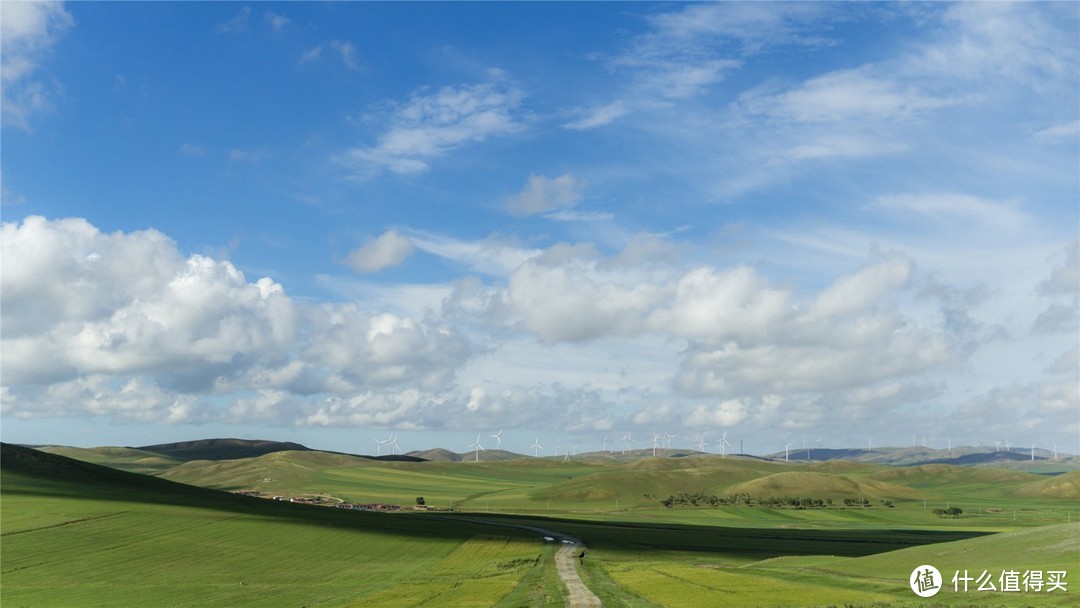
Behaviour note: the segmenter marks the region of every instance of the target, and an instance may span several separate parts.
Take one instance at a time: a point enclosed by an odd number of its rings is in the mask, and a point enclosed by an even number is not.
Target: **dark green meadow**
[[[566,599],[551,558],[557,546],[516,525],[536,526],[580,538],[590,547],[580,575],[607,606],[851,606],[926,605],[907,588],[907,575],[922,563],[936,564],[950,578],[954,570],[1062,569],[1080,571],[1080,526],[1074,493],[1077,472],[1051,477],[1016,471],[936,465],[905,467],[836,462],[792,466],[753,459],[708,457],[643,459],[632,461],[520,459],[497,462],[390,462],[312,451],[279,452],[233,460],[156,461],[142,453],[88,450],[100,464],[115,458],[125,471],[4,445],[0,483],[0,591],[4,606],[563,606]],[[663,506],[662,499],[677,492],[721,495],[821,497],[833,501],[829,508],[777,508],[739,502],[716,507]],[[218,490],[252,490],[287,496],[324,496],[343,501],[393,503],[410,508],[421,495],[437,512],[372,513],[245,497]],[[951,587],[932,600],[941,605],[1068,606],[1072,593],[952,593]],[[950,505],[964,508],[959,518],[938,518],[932,510]],[[844,498],[865,497],[869,506],[844,507]],[[129,472],[152,462],[157,477]],[[510,524],[503,528],[467,520]]]

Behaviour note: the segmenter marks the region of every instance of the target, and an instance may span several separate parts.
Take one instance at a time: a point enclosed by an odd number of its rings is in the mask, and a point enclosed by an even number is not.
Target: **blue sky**
[[[999,442],[1080,451],[1080,256],[1078,252],[1079,4],[714,3],[3,3],[2,431],[5,442],[135,445],[219,436],[293,440],[318,448],[362,452],[393,431],[404,450],[441,446],[463,452],[476,437],[503,430],[503,447],[526,453],[537,435],[549,454],[576,445],[581,451],[631,433],[638,448],[665,431],[686,447],[727,434],[753,453],[772,453],[805,436],[828,446],[905,445],[914,433],[936,446]]]

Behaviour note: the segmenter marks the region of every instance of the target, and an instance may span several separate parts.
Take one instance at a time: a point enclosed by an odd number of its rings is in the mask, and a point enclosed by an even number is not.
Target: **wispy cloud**
[[[3,125],[30,129],[30,119],[35,115],[50,111],[61,86],[55,80],[33,78],[44,58],[62,33],[74,26],[74,18],[65,10],[62,2],[2,2],[0,6],[0,100]]]
[[[397,173],[413,173],[427,171],[430,167],[430,161],[471,143],[480,142],[492,137],[505,136],[519,131],[525,126],[517,111],[523,96],[518,90],[487,84],[446,87],[432,93],[425,88],[413,94],[406,104],[393,104],[387,120],[391,126],[377,138],[377,143],[373,146],[350,148],[340,160],[359,178],[369,178],[385,169]]]
[[[307,63],[316,60],[321,56],[323,48],[321,44],[303,52],[300,57],[299,62],[302,63]]]
[[[288,17],[268,10],[265,14],[265,18],[269,26],[275,31],[279,32],[283,30],[291,21]]]
[[[183,143],[179,149],[179,153],[186,156],[204,156],[207,152],[205,147],[188,143]]]
[[[564,128],[574,130],[586,130],[610,124],[614,122],[621,117],[627,115],[630,111],[626,103],[622,101],[617,101],[601,106],[579,110],[580,117],[563,125]]]
[[[1039,130],[1034,133],[1033,137],[1040,140],[1054,140],[1070,138],[1075,141],[1080,135],[1080,120],[1054,125]]]
[[[915,194],[892,195],[879,197],[876,202],[878,207],[887,211],[918,215],[934,221],[952,224],[958,222],[973,223],[996,229],[1009,231],[1023,228],[1028,223],[1028,216],[1020,210],[1016,202],[999,202],[986,200],[975,196],[957,193]]]
[[[346,67],[351,70],[358,70],[358,66],[355,58],[356,52],[355,46],[350,42],[338,40],[331,40],[329,46],[338,53]]]
[[[248,26],[249,19],[253,9],[246,6],[241,8],[237,15],[231,19],[227,21],[219,23],[215,26],[215,31],[222,34],[229,33],[237,33],[246,31]]]
[[[857,69],[832,72],[806,81],[791,89],[774,93],[768,92],[767,88],[750,91],[740,96],[739,105],[746,111],[753,114],[765,114],[778,119],[800,122],[843,122],[855,120],[904,120],[918,113],[957,104],[958,99],[936,97],[913,86],[900,84],[881,74],[876,66],[867,66]]]

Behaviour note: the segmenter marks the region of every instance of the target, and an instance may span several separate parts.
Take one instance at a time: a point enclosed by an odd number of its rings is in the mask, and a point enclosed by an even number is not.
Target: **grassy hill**
[[[733,493],[744,493],[756,497],[789,497],[841,498],[906,499],[921,499],[926,495],[915,489],[898,484],[872,479],[852,479],[841,475],[811,471],[785,471],[738,484],[728,490]]]
[[[926,544],[858,557],[794,555],[744,564],[701,557],[678,560],[621,560],[616,555],[590,569],[602,569],[617,582],[651,602],[674,608],[733,604],[748,607],[845,605],[850,606],[1075,606],[1075,593],[1003,592],[975,592],[977,585],[971,584],[967,593],[953,591],[952,576],[967,569],[975,578],[984,570],[991,572],[998,587],[997,577],[1006,570],[1025,571],[1073,570],[1080,561],[1080,524],[1061,524],[932,544]],[[907,585],[912,570],[924,564],[936,566],[945,578],[943,588],[931,601],[917,597]]]
[[[155,474],[183,463],[182,460],[139,449],[122,447],[101,447],[88,449],[62,446],[39,446],[37,450],[79,460],[143,474]]]
[[[298,443],[261,440],[249,440],[229,438],[221,438],[161,444],[140,447],[135,449],[161,455],[180,461],[201,460],[221,460],[250,458],[281,451],[307,451],[311,449]]]
[[[403,516],[356,512],[249,498],[116,470],[16,446],[1,445],[0,524],[4,606],[30,606],[338,606],[395,605],[392,599],[406,594],[416,601],[399,605],[492,605],[513,593],[521,580],[542,567],[540,558],[552,550],[524,531]]]
[[[1039,498],[1052,498],[1076,501],[1080,501],[1080,472],[1072,472],[1057,476],[1038,480],[1027,483],[1017,488],[1014,493],[1019,496]]]

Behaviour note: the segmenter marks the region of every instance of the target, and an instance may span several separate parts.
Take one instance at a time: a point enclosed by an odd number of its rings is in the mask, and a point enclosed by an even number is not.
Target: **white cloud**
[[[508,200],[507,209],[511,214],[520,216],[540,214],[550,211],[574,206],[582,197],[586,182],[568,173],[555,178],[550,178],[539,175],[531,175],[523,191]]]
[[[1040,283],[1038,287],[1040,293],[1047,295],[1070,295],[1074,296],[1080,293],[1080,239],[1074,239],[1062,252],[1057,255],[1049,277]]]
[[[204,156],[207,152],[205,147],[188,143],[183,143],[179,149],[179,153],[186,156]]]
[[[1028,216],[1020,210],[1018,204],[1013,201],[998,202],[960,193],[935,193],[931,194],[913,194],[891,195],[879,197],[875,202],[880,209],[920,215],[942,223],[951,224],[959,221],[976,223],[999,230],[1013,230],[1023,228],[1028,222]]]
[[[375,272],[383,269],[400,265],[414,252],[415,247],[410,239],[400,235],[396,230],[389,230],[373,240],[350,252],[346,259],[346,263],[355,270],[366,273]]]
[[[843,122],[855,120],[904,120],[924,112],[957,104],[961,100],[931,95],[911,84],[905,85],[890,78],[878,67],[869,65],[857,69],[837,71],[813,78],[785,91],[775,92],[763,87],[741,94],[739,101],[740,108],[752,114],[764,114],[777,119],[798,122]]]
[[[30,119],[33,115],[51,111],[60,84],[48,79],[33,79],[34,74],[49,51],[62,33],[74,25],[74,18],[65,10],[62,2],[2,2],[0,6],[0,100],[3,125],[30,129]]]
[[[237,15],[230,20],[220,23],[215,26],[216,33],[236,33],[246,31],[249,19],[252,12],[251,8],[246,6],[241,8]]]
[[[473,272],[502,277],[506,277],[526,261],[541,254],[541,250],[526,248],[510,239],[492,236],[480,241],[467,241],[421,231],[411,230],[408,235],[416,247],[423,251],[464,265]]]
[[[1067,139],[1074,142],[1080,135],[1080,120],[1076,120],[1071,122],[1053,125],[1037,131],[1032,135],[1035,139],[1045,140]]]
[[[321,56],[323,48],[321,44],[307,50],[302,53],[299,62],[301,63],[305,63],[316,60]]]
[[[561,210],[544,213],[543,218],[551,220],[565,222],[600,222],[609,221],[615,218],[615,214],[608,212],[593,212],[569,210]]]
[[[905,72],[937,79],[943,83],[966,83],[984,81],[1004,92],[1010,88],[1001,84],[1006,80],[1046,91],[1069,88],[1074,90],[1078,66],[1075,51],[1075,10],[1067,4],[1043,3],[1032,5],[1020,3],[959,3],[949,5],[941,18],[944,34],[938,42],[929,44],[909,59],[904,68]]]
[[[269,26],[275,31],[281,32],[291,21],[289,18],[283,15],[269,11],[267,11],[264,16]]]
[[[524,127],[517,113],[522,97],[521,93],[513,89],[503,88],[490,84],[445,87],[433,93],[424,88],[413,94],[405,105],[393,105],[388,121],[390,128],[380,135],[375,146],[350,148],[340,160],[352,169],[356,177],[369,178],[383,169],[398,173],[411,173],[427,171],[430,167],[429,162],[465,145],[515,133]]]
[[[316,410],[311,399],[329,399],[347,403],[379,403],[406,386],[434,394],[445,390],[469,356],[468,342],[445,326],[428,326],[409,317],[366,311],[351,304],[313,306],[293,300],[278,283],[266,277],[250,283],[231,263],[197,255],[182,257],[172,242],[156,231],[103,234],[83,219],[51,220],[31,216],[19,224],[3,224],[0,290],[4,310],[0,362],[4,370],[5,412],[20,416],[91,414],[158,422],[228,420],[239,412],[270,416],[278,423],[297,422]],[[259,404],[278,403],[280,407],[260,410]],[[233,409],[221,410],[221,402],[233,402]]]
[[[629,113],[629,109],[625,103],[621,101],[617,101],[601,106],[587,109],[582,111],[582,116],[575,120],[562,125],[564,128],[574,130],[587,130],[610,124]]]
[[[359,69],[355,59],[356,49],[352,43],[345,41],[337,40],[333,40],[329,43],[331,48],[338,52],[346,68],[355,71]]]

